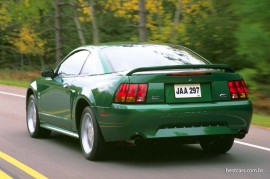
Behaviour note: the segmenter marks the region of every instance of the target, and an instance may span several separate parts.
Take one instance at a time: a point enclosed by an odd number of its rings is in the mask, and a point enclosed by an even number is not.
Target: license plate
[[[200,84],[175,84],[174,86],[175,98],[192,98],[201,97],[201,89]]]

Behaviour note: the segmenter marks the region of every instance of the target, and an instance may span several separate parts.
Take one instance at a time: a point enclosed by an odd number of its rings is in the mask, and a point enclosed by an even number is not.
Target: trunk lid
[[[227,83],[231,80],[238,80],[242,79],[240,75],[234,73],[231,67],[224,65],[187,65],[183,66],[180,66],[181,69],[179,70],[179,66],[175,67],[151,67],[136,69],[127,73],[128,77],[129,75],[130,83],[137,83],[148,84],[148,89],[146,99],[146,104],[163,103],[171,104],[188,103],[199,103],[231,100],[230,93]]]

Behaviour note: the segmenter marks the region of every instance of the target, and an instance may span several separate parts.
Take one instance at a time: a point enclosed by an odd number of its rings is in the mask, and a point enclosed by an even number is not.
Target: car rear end
[[[122,75],[128,79],[126,83],[121,83],[115,93],[111,107],[105,110],[109,115],[100,119],[100,127],[106,141],[115,141],[132,140],[137,138],[150,139],[173,138],[196,138],[216,136],[232,136],[238,138],[243,138],[248,132],[252,116],[252,104],[248,97],[248,92],[244,80],[239,74],[235,73],[231,67],[226,65],[213,65],[207,62],[203,64],[190,64],[140,67],[122,73]]]

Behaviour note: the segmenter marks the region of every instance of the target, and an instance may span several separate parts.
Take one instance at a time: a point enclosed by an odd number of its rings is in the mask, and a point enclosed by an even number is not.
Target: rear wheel
[[[234,141],[234,137],[228,136],[224,136],[213,139],[205,139],[200,142],[200,144],[202,148],[206,153],[215,154],[220,154],[225,153],[229,151],[233,145]]]
[[[44,137],[48,137],[51,133],[51,131],[40,127],[40,122],[38,114],[38,110],[36,104],[35,98],[32,94],[28,99],[27,104],[27,108],[26,119],[28,132],[31,137],[35,138]]]
[[[89,160],[97,160],[101,159],[104,150],[105,144],[105,143],[96,120],[91,109],[88,107],[86,107],[83,112],[81,119],[80,134],[80,140],[82,151],[85,157]]]

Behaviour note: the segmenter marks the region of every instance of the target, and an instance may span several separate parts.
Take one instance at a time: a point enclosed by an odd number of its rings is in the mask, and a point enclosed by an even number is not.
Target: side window
[[[93,54],[90,54],[87,59],[85,63],[81,72],[81,75],[89,75],[104,74],[104,71],[101,63],[99,59],[94,57]]]
[[[80,72],[85,61],[89,54],[89,52],[85,50],[81,51],[76,52],[67,58],[60,66],[58,70],[58,73],[59,75],[68,76],[78,75]]]

